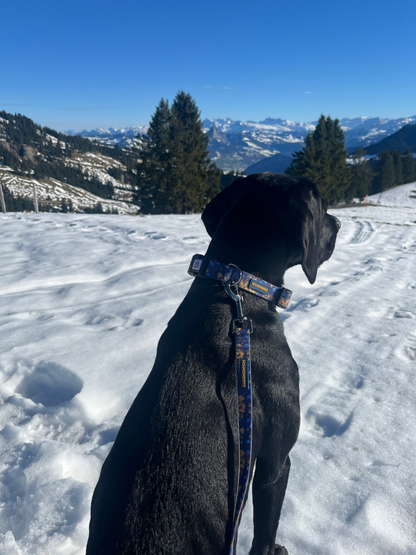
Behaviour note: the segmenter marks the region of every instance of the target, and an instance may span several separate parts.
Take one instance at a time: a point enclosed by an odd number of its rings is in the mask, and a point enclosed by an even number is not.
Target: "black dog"
[[[220,283],[209,279],[196,278],[159,342],[155,364],[147,380],[126,416],[114,445],[103,467],[93,498],[87,555],[228,555],[231,543],[239,461],[236,384],[233,337],[229,326],[237,308]],[[310,283],[314,283],[318,267],[332,255],[339,226],[338,220],[326,213],[326,202],[321,199],[315,185],[305,180],[266,172],[238,179],[211,201],[201,216],[212,240],[205,255],[225,264],[234,263],[241,269],[276,285],[281,285],[286,269],[300,263]],[[284,555],[287,549],[274,543],[290,468],[289,453],[297,438],[299,426],[298,369],[285,339],[282,322],[273,304],[254,295],[244,294],[244,315],[253,319],[254,331],[251,337],[253,420],[252,463],[256,463],[252,487],[254,508],[254,537],[250,555]]]

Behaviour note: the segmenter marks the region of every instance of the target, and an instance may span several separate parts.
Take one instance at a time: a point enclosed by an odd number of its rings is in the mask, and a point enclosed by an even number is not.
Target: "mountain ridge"
[[[308,133],[314,130],[317,122],[294,122],[286,119],[269,117],[259,122],[234,120],[227,118],[206,119],[202,121],[204,131],[210,134],[210,142],[208,147],[211,159],[224,171],[242,171],[262,160],[278,154],[292,158],[292,154],[304,146],[304,139]],[[416,115],[411,117],[393,118],[370,117],[342,118],[340,123],[345,135],[347,150],[353,151],[360,146],[367,147],[396,132],[406,125],[416,123]],[[72,130],[66,133],[78,134],[105,144],[131,147],[141,145],[136,133],[146,133],[148,127],[133,126],[119,129],[99,129],[77,133]]]
[[[410,149],[412,153],[416,153],[416,124],[407,124],[398,131],[376,143],[369,146],[366,150],[368,155],[377,155],[386,150],[393,150],[402,151]]]

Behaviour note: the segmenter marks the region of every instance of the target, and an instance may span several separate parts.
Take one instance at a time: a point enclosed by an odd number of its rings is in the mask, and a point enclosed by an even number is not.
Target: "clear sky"
[[[24,114],[40,124],[60,130],[147,125],[161,98],[172,100],[180,89],[189,92],[194,98],[203,118],[229,117],[233,119],[259,121],[267,117],[288,119],[299,122],[317,120],[321,112],[334,118],[365,116],[377,116],[391,118],[416,115],[416,0],[351,0],[347,3],[339,0],[214,0],[208,2],[193,0],[38,0],[5,0],[1,7],[0,60],[0,110]]]

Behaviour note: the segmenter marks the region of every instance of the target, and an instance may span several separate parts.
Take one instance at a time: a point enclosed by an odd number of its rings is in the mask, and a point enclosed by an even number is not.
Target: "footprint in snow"
[[[305,416],[314,418],[316,426],[322,429],[323,433],[323,438],[335,436],[340,436],[344,434],[349,428],[351,424],[353,417],[353,413],[351,413],[345,421],[341,422],[335,418],[329,415],[312,413],[314,412],[311,411]]]
[[[149,239],[162,240],[167,239],[167,236],[160,234],[157,233],[159,232],[153,231],[149,232],[145,232],[144,235],[146,235]]]
[[[407,346],[404,351],[407,358],[411,361],[416,361],[416,347],[411,347]]]
[[[16,392],[38,404],[41,404],[47,407],[56,406],[62,403],[69,401],[83,389],[83,381],[73,372],[61,365],[51,362],[46,362],[42,361],[36,365],[35,369],[29,374],[25,376],[16,389]]]
[[[416,317],[410,312],[403,310],[398,310],[394,312],[393,317],[394,318],[403,318],[412,319]]]
[[[374,229],[370,222],[366,221],[355,221],[355,232],[353,236],[350,241],[351,244],[357,244],[362,243],[366,241],[370,238],[374,231]]]
[[[306,311],[318,305],[319,303],[319,299],[301,299],[293,308],[292,310],[299,310]]]

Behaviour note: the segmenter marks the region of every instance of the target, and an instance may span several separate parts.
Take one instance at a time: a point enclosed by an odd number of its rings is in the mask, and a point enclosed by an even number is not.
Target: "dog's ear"
[[[211,200],[206,206],[201,216],[202,220],[209,235],[213,237],[216,230],[223,217],[229,210],[245,192],[244,181],[245,178],[241,177],[234,181]]]
[[[322,208],[321,199],[316,196],[310,190],[306,203],[306,209],[303,214],[303,219],[301,231],[303,250],[302,268],[311,285],[315,282],[320,261],[320,243],[322,228]]]

